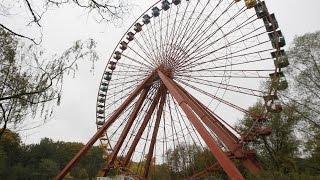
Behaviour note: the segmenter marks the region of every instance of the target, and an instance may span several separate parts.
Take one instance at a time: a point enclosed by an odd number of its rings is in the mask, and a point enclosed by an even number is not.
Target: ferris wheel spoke
[[[176,116],[180,129],[180,131],[182,135],[182,140],[185,141],[180,144],[185,145],[187,145],[186,147],[186,148],[190,148],[190,146],[188,146],[189,143],[189,145],[193,144],[196,144],[194,139],[192,135],[194,133],[191,133],[189,128],[188,127],[192,126],[191,124],[187,126],[185,122],[183,116],[182,118],[182,114],[178,109],[176,104],[173,104]],[[186,163],[192,163],[190,162],[191,158],[190,155],[184,163],[185,170],[187,166]],[[189,142],[186,138],[187,135],[189,135],[191,139],[191,142]],[[183,122],[185,126],[183,128],[182,122]],[[186,134],[183,132],[187,130],[187,134]],[[189,159],[189,161],[187,162],[186,161]],[[171,104],[169,103],[168,103],[169,105]]]
[[[161,56],[159,56],[160,48],[158,45],[158,39],[156,27],[156,20],[150,22],[150,26],[149,26],[151,30],[149,31],[148,31],[151,43],[152,42],[154,42],[154,48],[153,48],[155,51],[155,57],[158,58],[154,60],[157,62],[160,61],[157,59]],[[152,33],[149,33],[150,32]]]
[[[191,37],[194,33],[201,29],[202,28],[198,28],[196,25],[205,11],[205,10],[210,2],[209,0],[208,1],[199,14],[195,19],[191,25],[191,29],[189,29],[190,22],[196,10],[197,9],[195,7],[189,18],[187,23],[186,24],[187,27],[184,27],[185,31],[179,43],[177,44],[181,44],[181,47],[185,46],[185,44],[187,44]],[[183,52],[180,52],[179,51],[174,55],[177,57]],[[196,5],[196,7],[202,2],[198,1]],[[188,35],[189,31],[191,33]],[[219,2],[220,4],[221,0]],[[214,11],[213,9],[212,13]],[[209,16],[208,14],[207,18]],[[196,29],[196,30],[193,29],[197,28]]]
[[[167,44],[169,36],[169,24],[171,12],[172,8],[170,8],[170,9],[166,11],[166,23],[165,30],[166,28],[165,32],[164,43],[163,41],[164,45],[165,45]],[[163,56],[165,56],[165,53],[168,52],[168,46],[166,46],[165,47],[163,51],[162,50]],[[163,27],[162,25],[161,28]]]
[[[234,88],[240,91],[245,91],[250,92],[254,94],[257,93],[261,94],[265,94],[266,92],[264,91],[253,89],[245,87],[239,86],[240,85],[235,85],[219,82],[206,79],[197,78],[192,76],[185,76],[178,78],[180,79],[188,81],[191,79],[193,79],[194,82],[198,82],[196,81],[203,82],[211,84],[209,85],[215,84],[219,85],[224,86],[226,86]],[[217,86],[219,87],[221,86]],[[186,78],[183,78],[184,77]]]
[[[135,135],[134,136],[135,131],[138,127],[139,123],[141,123],[141,119],[145,114],[143,113],[143,109],[144,109],[151,104],[151,101],[147,99],[145,99],[140,111],[138,113],[136,118],[135,123],[131,129],[130,135],[125,143],[122,143],[125,145],[122,150],[121,155],[123,158],[129,145],[131,141]],[[150,92],[147,94],[151,94],[151,96],[155,94],[155,90],[151,91],[150,89],[151,93]]]
[[[160,36],[160,40],[158,41],[160,41],[159,46],[159,57],[161,60],[162,62],[163,57],[163,53],[165,45],[164,46],[163,38],[164,40],[163,31],[163,21],[161,20],[158,21],[159,27],[159,29],[160,33],[159,31]],[[161,13],[160,18],[161,19],[163,19],[163,13]]]
[[[245,9],[243,8],[236,13],[236,14],[231,17],[228,18],[230,19],[223,24],[224,25],[219,26],[216,21],[218,20],[215,20],[208,28],[203,31],[202,31],[200,35],[201,35],[198,39],[194,44],[189,50],[190,52],[191,50],[191,49],[195,48],[197,49],[191,52],[195,52],[201,47],[209,40],[211,43],[211,38],[216,35],[217,32],[222,31],[223,35],[226,36],[226,34],[225,34],[224,34],[222,29],[227,25],[233,21],[235,20],[233,19],[239,16],[243,14],[241,13],[245,13]],[[227,34],[230,34],[237,30],[238,30],[242,27],[244,27],[248,24],[251,23],[257,19],[255,19],[250,22],[246,22],[249,21],[252,17],[256,17],[254,15],[247,19],[243,22],[238,25],[228,33]],[[216,24],[218,28],[214,32],[203,38],[203,37],[206,33],[214,24]],[[223,12],[226,13],[226,11]],[[222,36],[221,40],[223,38]],[[214,41],[217,42],[217,41],[218,40]]]
[[[175,11],[174,18],[173,25],[172,25],[170,34],[168,38],[168,43],[166,44],[172,45],[173,40],[175,35],[175,31],[177,19],[178,18],[179,10],[180,6],[177,6],[176,13]],[[172,54],[170,53],[171,51],[171,49],[166,49],[166,52],[168,52],[168,54]],[[169,25],[168,23],[167,28]]]
[[[118,80],[116,81],[120,80],[124,80],[123,79],[127,80],[131,78],[135,78],[140,77],[140,79],[147,76],[149,73],[145,72],[141,72],[143,73],[135,71],[131,73],[122,74],[124,73],[117,73],[117,75],[115,75],[119,78],[113,78],[113,80]],[[129,75],[130,77],[128,78],[127,76]]]
[[[109,85],[115,85],[115,83],[120,84],[124,84],[128,82],[136,81],[140,80],[140,82],[142,78],[144,78],[150,74],[146,72],[135,72],[131,73],[124,74],[120,73],[122,74],[117,74],[111,79],[116,82],[109,83],[111,84]]]
[[[139,72],[144,72],[146,74],[150,73],[149,72],[149,70],[134,71],[126,70],[116,70],[118,71],[114,71],[113,74],[119,76],[126,74],[131,73],[137,74]],[[131,75],[133,74],[129,74]]]
[[[155,25],[156,27],[155,23],[156,25],[156,20],[155,20],[151,22],[150,21],[150,26],[148,26],[148,30],[144,32],[147,32],[148,34],[148,42],[150,42],[151,46],[154,56],[154,61],[156,65],[158,64],[159,52],[158,42],[158,38],[156,32]]]
[[[222,68],[229,67],[233,66],[246,64],[259,62],[268,60],[272,60],[272,58],[270,57],[268,58],[254,59],[254,60],[242,62],[228,64],[226,65],[217,66],[213,67],[209,67],[204,69],[198,69],[188,70],[187,67],[186,67],[182,69],[178,71],[180,72],[192,72],[199,71],[212,70]],[[268,42],[268,41],[261,43],[263,44],[267,42]],[[251,48],[250,46],[248,49]]]
[[[188,3],[186,8],[183,14],[182,19],[182,21],[181,19],[178,27],[178,30],[175,30],[175,29],[171,31],[171,33],[176,32],[177,32],[175,37],[174,35],[174,37],[170,40],[172,41],[167,43],[171,46],[174,44],[177,44],[178,39],[181,37],[183,31],[185,31],[184,35],[187,32],[188,28],[188,26],[193,15],[195,11],[198,4],[199,4],[199,0],[196,5],[196,6],[191,14],[188,19],[183,28],[181,28],[186,15],[188,11],[188,8],[190,4],[190,2]],[[169,48],[168,56],[174,56],[174,54],[176,50],[170,49]],[[173,43],[173,42],[175,38],[175,43]],[[182,38],[184,37],[183,35]]]
[[[243,43],[251,39],[257,38],[259,36],[263,34],[265,33],[263,33],[255,34],[255,35],[248,37],[244,39],[243,38],[250,34],[251,34],[256,31],[264,27],[262,25],[261,27],[256,29],[249,33],[237,39],[232,42],[230,42],[227,44],[211,52],[209,52],[205,54],[200,56],[201,57],[196,56],[193,58],[197,59],[200,58],[200,59],[209,55],[219,50],[229,47],[236,45],[240,43]],[[198,54],[199,54],[204,51],[201,50]]]
[[[132,129],[131,134],[128,140],[128,142],[131,142],[136,135],[137,135],[135,130],[137,130],[142,122],[143,117],[146,115],[147,109],[148,108],[150,107],[152,101],[150,99],[155,96],[156,92],[156,88],[151,88],[150,91],[147,96],[149,96],[148,97],[143,105],[141,109],[141,111],[139,111],[139,113],[135,122],[136,122],[133,128]],[[124,155],[125,151],[129,145],[129,143],[126,143],[125,148],[124,147],[122,155],[123,153]]]
[[[228,106],[233,108],[241,112],[243,112],[247,114],[248,112],[248,111],[232,103],[222,99],[216,96],[215,96],[208,92],[200,89],[192,85],[191,84],[180,80],[181,83],[187,86],[192,89],[197,91],[201,93],[218,101],[225,104],[225,105],[229,105]]]
[[[193,63],[188,66],[188,68],[192,68],[201,65],[205,65],[205,63],[207,67],[208,64],[207,63],[210,63],[220,61],[225,61],[231,57],[234,58],[238,58],[248,56],[253,56],[255,54],[261,57],[260,53],[268,52],[272,50],[273,49],[267,49],[258,51],[250,52],[246,52],[247,49],[247,47],[243,49],[240,49],[242,50],[236,52],[232,52],[229,54],[218,57],[216,57],[213,59],[208,58],[208,60],[207,61],[203,61],[203,57],[201,62]],[[236,54],[240,52],[244,52],[246,53],[241,54]],[[262,57],[261,59],[263,59]]]
[[[118,66],[132,70],[133,69],[139,71],[140,71],[147,69],[141,66],[131,64],[121,63],[123,62],[119,63],[118,61],[117,66]]]
[[[155,64],[151,63],[153,62],[147,59],[151,59],[151,58],[150,54],[148,54],[141,44],[136,40],[136,42],[139,47],[144,53],[147,57],[148,58],[141,56],[143,55],[139,53],[135,50],[129,46],[128,47],[128,48],[141,58],[148,64],[150,65],[145,65],[151,67]],[[142,63],[141,61],[140,63]]]
[[[264,33],[256,34],[254,35],[245,39],[242,38],[247,37],[245,36],[249,35],[262,28],[262,25],[261,27],[250,32],[245,35],[240,37],[237,39],[231,42],[228,42],[228,44],[224,45],[223,46],[216,49],[212,51],[208,52],[204,54],[200,54],[209,48],[212,45],[218,41],[222,39],[220,38],[214,42],[213,42],[208,45],[204,47],[196,53],[195,54],[194,56],[190,57],[188,61],[194,60],[190,63],[189,61],[186,65],[186,66],[196,62],[201,59],[210,55],[220,50],[222,50],[226,48],[231,47],[237,44],[246,42],[247,40],[255,38],[263,34]],[[260,41],[259,43],[251,46],[252,47],[254,47],[260,44]],[[227,36],[226,34],[225,37]]]
[[[212,33],[204,38],[203,39],[199,39],[199,42],[194,44],[188,51],[191,51],[191,52],[192,53],[188,54],[189,58],[192,54],[199,54],[204,51],[208,49],[211,46],[223,39],[230,35],[231,35],[241,29],[257,20],[257,18],[256,18],[252,20],[250,19],[256,16],[254,15],[252,16],[244,21],[244,22],[239,23],[239,25],[238,25],[232,29],[227,33],[223,33],[222,28],[226,25],[231,22],[231,19],[223,25],[218,28],[214,33]],[[211,39],[218,31],[222,31],[223,36],[222,37],[217,39],[214,41],[211,40]],[[206,45],[205,44],[208,40],[210,43]],[[195,48],[195,50],[193,50],[192,52],[191,50]],[[240,15],[239,13],[238,15]],[[252,21],[249,21],[250,20]],[[247,22],[248,21],[250,22]]]
[[[182,119],[185,126],[189,128],[187,128],[189,135],[190,133],[190,138],[191,138],[193,143],[195,144],[199,144],[200,145],[203,150],[205,146],[204,144],[203,146],[203,142],[200,137],[200,136],[195,129],[192,123],[188,120],[187,119],[187,117],[183,115],[183,113],[179,110],[178,111],[181,118]],[[173,103],[174,103],[175,107],[175,109],[179,109],[179,105],[177,103],[174,99],[175,98],[171,96],[173,95],[170,95]],[[189,122],[187,124],[186,120],[187,121]],[[199,143],[196,143],[197,142]]]
[[[152,40],[150,43],[149,39],[151,39],[148,29],[150,29],[148,26],[147,29],[140,32],[141,34],[142,39],[146,45],[149,50],[150,48],[150,52],[152,55],[152,59],[155,63],[156,57],[156,52],[154,50],[154,46],[152,42],[151,44]],[[148,32],[149,37],[148,38],[146,34],[145,31]]]
[[[188,135],[190,135],[190,137],[192,140],[194,144],[196,144],[193,136],[191,135],[193,134],[188,127],[192,126],[189,122],[188,126],[184,120],[185,118],[186,120],[186,117],[182,115],[181,111],[178,109],[177,105],[173,99],[172,95],[171,98],[171,100],[169,100],[173,102],[172,104],[174,105],[174,109],[177,115],[179,123],[181,124],[182,121],[185,128],[188,132]],[[181,131],[183,131],[182,129]]]
[[[129,87],[121,89],[121,90],[114,92],[107,96],[108,98],[112,99],[118,96],[120,95],[118,94],[122,94],[121,93],[129,91],[130,92],[132,90],[130,86]],[[105,105],[106,108],[109,108],[117,103],[121,101],[123,101],[124,98],[128,96],[130,95],[128,95],[126,96],[122,96],[122,98],[115,99],[114,101],[106,104]]]
[[[189,37],[186,39],[190,39],[191,38],[190,42],[193,42],[192,44],[190,43],[186,46],[185,45],[184,51],[187,52],[191,51],[192,47],[196,46],[198,43],[198,41],[196,40],[200,35],[200,39],[208,30],[209,29],[218,21],[220,17],[222,17],[225,12],[230,8],[231,8],[234,2],[233,2],[221,13],[213,22],[209,24],[209,26],[205,28],[205,29],[201,31],[202,27],[204,26],[206,21],[210,18],[210,15],[214,12],[221,2],[221,0],[218,4],[205,19],[202,23],[202,24],[198,30],[198,28],[192,33],[190,33]],[[212,33],[211,32],[211,36],[214,36],[218,31],[221,27],[219,29]],[[185,57],[186,56],[182,56],[179,60],[180,61],[184,59]],[[196,32],[196,34],[193,33]],[[209,37],[208,39],[210,39]],[[189,54],[188,55],[189,57]]]
[[[109,137],[110,138],[112,139],[115,135],[116,137],[116,133],[117,135],[120,128],[121,130],[121,128],[124,124],[125,123],[127,118],[129,117],[129,112],[125,117],[113,131],[108,131]],[[130,110],[134,105],[134,103],[133,103],[122,113],[125,114],[130,111]]]
[[[200,18],[204,13],[207,7],[209,7],[210,1],[211,0],[208,0],[204,7],[203,5],[202,11],[199,14],[196,19],[191,26],[192,27],[189,31],[189,29],[186,29],[185,33],[191,32],[187,35],[188,34],[184,34],[184,40],[186,41],[182,42],[181,41],[178,43],[183,45],[186,44],[188,40],[192,39],[190,40],[192,41],[189,42],[193,42],[194,40],[193,38],[191,39],[191,37],[192,37],[196,36],[205,24],[205,23],[207,20],[212,14],[216,9],[222,1],[223,0],[219,0],[219,1],[215,8],[213,8],[208,15],[206,15],[205,19],[201,22],[200,22],[199,26],[197,26],[195,25],[199,22]],[[199,1],[198,2],[199,4],[203,4]]]
[[[211,23],[205,29],[201,31],[201,30],[205,24],[205,23],[210,17],[213,12],[215,12],[216,8],[219,6],[222,1],[219,1],[219,2],[213,9],[207,17],[203,21],[201,25],[200,23],[200,27],[198,30],[198,28],[192,33],[190,35],[188,38],[191,38],[190,42],[193,42],[193,46],[192,45],[190,49],[189,46],[192,44],[190,43],[187,47],[186,45],[185,51],[188,52],[189,52],[192,47],[195,46],[197,45],[199,40],[195,40],[198,38],[201,39],[202,36],[206,34],[206,33],[213,25],[217,23],[217,22],[228,10],[229,9],[233,6],[235,2],[230,3],[226,9]],[[214,36],[218,30],[222,27],[218,27],[220,28],[215,31],[216,32],[211,33],[211,36]],[[194,33],[195,31],[196,33],[195,35]],[[211,38],[206,38],[209,39]]]
[[[185,36],[188,31],[189,26],[193,16],[200,1],[197,1],[197,3],[194,8],[187,21],[184,26],[181,30],[182,30],[186,31],[184,32],[182,37],[186,37]],[[166,51],[167,53],[168,51],[167,56],[171,57],[169,56],[172,56],[172,49],[170,49],[170,46],[173,46],[172,42],[167,41],[168,46],[167,46]],[[184,17],[187,12],[187,8],[184,13]],[[187,7],[188,8],[190,4],[190,3],[189,1]],[[182,33],[178,33],[179,37]],[[171,35],[173,32],[174,31],[171,31]],[[193,27],[192,24],[191,27]],[[167,39],[170,40],[170,39],[171,38]]]
[[[197,83],[203,85],[220,89],[224,89],[225,90],[239,93],[247,95],[261,97],[261,95],[254,93],[256,92],[259,90],[248,90],[246,87],[246,91],[243,90],[244,88],[238,86],[230,85],[222,83],[216,83],[219,85],[215,85],[208,83],[210,82],[202,82],[198,79],[194,80],[188,79],[180,79],[182,80],[177,80],[177,81],[182,83],[186,81],[193,83]],[[196,81],[197,80],[199,81]]]
[[[122,98],[120,95],[122,92],[126,92],[130,93],[128,92],[132,91],[132,87],[130,86],[126,86],[128,87],[121,87],[123,88],[118,91],[113,91],[113,92],[108,94],[107,97],[108,98],[114,98],[118,97],[119,99],[117,99],[117,101],[120,100],[118,101],[123,100],[121,99],[125,97],[123,96]],[[113,89],[110,88],[109,90],[118,89],[120,88],[118,87],[119,88],[114,87]],[[139,83],[135,83],[137,84],[131,84],[134,86]],[[112,104],[111,102],[106,105]],[[120,99],[119,96],[121,97]]]
[[[244,76],[237,75],[239,76],[233,75],[234,76],[230,75],[204,75],[202,76],[192,76],[195,77],[202,77],[207,78],[205,77],[209,78],[207,77],[214,78],[218,78],[222,77],[229,78],[242,78],[246,79],[246,78],[250,79],[248,78],[257,78],[261,79],[265,78],[267,79],[271,77],[267,76],[252,76],[242,75]]]
[[[151,69],[152,69],[152,66],[146,64],[136,59],[131,57],[124,54],[121,55],[124,57],[125,57],[130,60],[145,67]]]
[[[142,35],[141,36],[143,42],[141,42],[137,39],[139,38],[134,38],[134,41],[143,52],[147,57],[148,57],[149,61],[153,62],[150,64],[154,63],[154,59],[153,55],[154,55],[152,51],[151,52],[151,48],[145,47],[143,46],[146,44],[150,45],[149,44],[149,41],[147,44],[146,42]],[[132,49],[131,46],[130,49]],[[142,44],[143,43],[145,44]]]
[[[137,84],[142,80],[139,78],[131,80],[129,80],[124,82],[114,83],[109,86],[108,91],[112,91],[120,88],[120,87],[124,88],[123,87],[131,88],[129,87],[133,88],[139,85]],[[108,95],[113,95],[112,93],[108,93]]]

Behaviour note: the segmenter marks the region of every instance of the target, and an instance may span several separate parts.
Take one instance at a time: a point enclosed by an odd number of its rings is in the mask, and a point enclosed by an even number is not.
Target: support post
[[[160,92],[162,95],[160,103],[157,114],[156,119],[156,120],[153,133],[149,149],[147,156],[146,163],[144,170],[143,178],[147,179],[150,167],[150,162],[151,164],[152,157],[154,150],[155,145],[159,127],[162,114],[165,101],[166,101],[166,96],[165,87],[161,86],[160,88],[161,92]]]
[[[220,164],[219,163],[215,163],[215,164],[201,171],[196,173],[197,174],[192,175],[191,178],[189,176],[188,180],[191,179],[196,179],[200,178],[199,179],[204,176],[209,174],[219,169],[220,168]]]
[[[185,113],[187,117],[193,125],[198,132],[202,138],[206,143],[218,162],[229,177],[230,179],[237,180],[242,180],[244,179],[240,172],[239,171],[232,162],[213,139],[206,129],[202,124],[194,113],[189,106],[185,101],[184,97],[181,93],[175,86],[172,82],[172,80],[170,79],[159,70],[157,70],[159,76],[169,91],[171,95],[175,98],[179,105]]]
[[[64,176],[68,173],[73,165],[86,153],[103,133],[109,126],[113,124],[113,123],[122,112],[132,101],[147,85],[154,75],[153,73],[152,73],[143,80],[142,82],[130,95],[122,104],[112,115],[104,124],[94,135],[87,143],[71,160],[64,168],[55,178],[55,180],[62,180]]]
[[[140,127],[139,130],[136,135],[133,141],[133,142],[130,147],[127,154],[124,159],[121,165],[123,166],[127,166],[136,147],[150,119],[161,96],[158,89],[158,91],[155,98],[154,99]]]
[[[186,94],[186,96],[183,96],[187,99],[186,102],[191,106],[195,106],[198,108],[196,109],[192,108],[197,114],[205,123],[210,129],[214,131],[219,138],[220,139],[225,143],[230,151],[235,154],[236,157],[240,158],[241,163],[253,174],[257,174],[262,169],[258,161],[253,157],[247,157],[246,151],[240,147],[242,147],[242,146],[239,142],[240,140],[217,119],[216,119],[206,107],[194,97],[190,94],[184,89],[180,86],[174,82],[173,82],[182,92]],[[202,115],[200,111],[206,115],[202,117]]]
[[[148,87],[149,88],[145,88],[141,94],[132,112],[119,138],[119,139],[114,147],[109,159],[104,169],[105,172],[103,173],[107,174],[107,173],[114,162],[121,147],[133,123],[136,118],[139,111],[148,93],[150,88]]]

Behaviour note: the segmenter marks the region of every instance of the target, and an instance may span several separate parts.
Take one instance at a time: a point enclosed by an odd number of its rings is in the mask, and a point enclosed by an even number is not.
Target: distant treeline
[[[69,161],[80,149],[84,144],[76,142],[65,142],[59,141],[55,142],[48,138],[43,138],[39,144],[34,144],[26,145],[21,143],[19,135],[7,129],[0,140],[0,180],[43,180],[52,179]],[[286,146],[279,149],[274,154],[275,161],[272,157],[266,154],[265,150],[257,148],[258,152],[258,157],[265,170],[259,176],[254,176],[247,172],[245,168],[239,163],[235,162],[242,174],[248,179],[289,179],[320,179],[319,172],[319,168],[318,153],[302,158],[297,154],[293,156],[288,154],[292,153],[294,150],[288,148],[290,144],[286,144]],[[185,174],[192,175],[207,168],[209,164],[215,164],[215,160],[208,148],[195,145],[179,145],[173,149],[168,149],[166,160],[160,164],[154,158],[150,169],[149,178],[153,180],[172,179],[185,179]],[[71,170],[66,177],[72,179],[95,179],[100,168],[103,167],[104,161],[102,157],[102,149],[98,146],[94,146],[89,151]],[[229,179],[226,175],[219,167],[216,171],[207,174],[203,179]],[[130,162],[130,171],[138,174],[143,172],[145,160],[140,162]],[[111,174],[117,174],[117,171],[111,171]],[[278,162],[278,165],[273,164]],[[284,152],[288,155],[283,154]]]
[[[83,145],[82,143],[74,142],[65,142],[59,141],[55,142],[48,138],[43,138],[39,144],[34,144],[26,145],[21,143],[19,135],[16,133],[6,130],[3,136],[0,140],[0,179],[3,180],[38,180],[52,179],[70,160],[80,149]],[[93,179],[103,164],[102,151],[100,147],[94,146],[89,151],[71,170],[67,177],[81,179]]]

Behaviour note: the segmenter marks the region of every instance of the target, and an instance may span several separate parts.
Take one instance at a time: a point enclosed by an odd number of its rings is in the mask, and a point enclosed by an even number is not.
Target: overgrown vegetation
[[[28,145],[22,144],[19,135],[6,129],[0,142],[0,179],[22,179],[26,180],[43,179],[52,179],[68,162],[80,149],[83,145],[82,143],[74,142],[67,142],[59,141],[55,142],[48,138],[43,138],[39,144],[32,144]],[[90,179],[96,176],[97,173],[103,164],[102,154],[102,150],[100,147],[94,146],[71,170],[67,177],[79,178],[81,179],[88,178]]]

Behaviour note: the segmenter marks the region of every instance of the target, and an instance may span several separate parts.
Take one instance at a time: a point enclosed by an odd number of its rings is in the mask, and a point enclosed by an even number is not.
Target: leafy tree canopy
[[[0,27],[0,127],[0,138],[8,124],[15,126],[25,119],[27,116],[31,117],[42,116],[45,120],[51,115],[55,105],[59,105],[62,91],[63,77],[69,74],[74,74],[77,69],[77,63],[82,59],[89,59],[92,63],[98,59],[98,57],[95,51],[96,43],[91,39],[84,41],[77,41],[68,49],[60,55],[55,55],[51,57],[46,57],[40,47],[33,45],[27,45],[23,42],[19,42],[16,37]],[[49,103],[53,101],[57,103]]]

